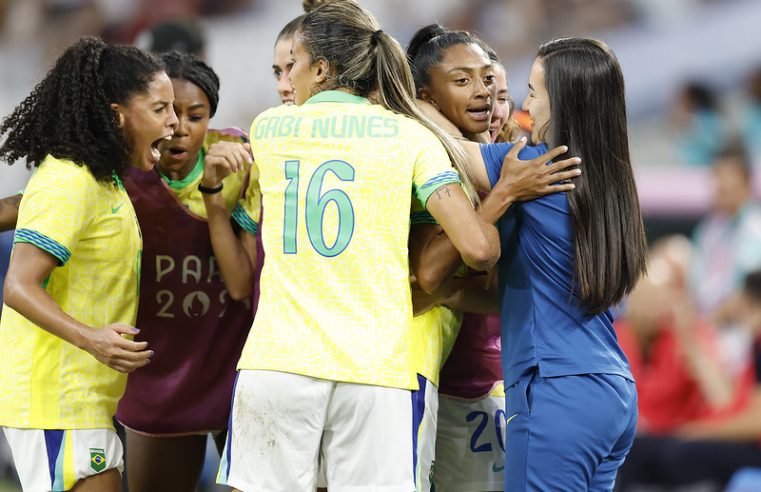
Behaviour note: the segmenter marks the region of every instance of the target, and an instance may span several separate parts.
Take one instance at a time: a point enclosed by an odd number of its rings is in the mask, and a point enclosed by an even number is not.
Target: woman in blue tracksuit
[[[629,155],[623,77],[614,53],[603,43],[588,38],[559,39],[541,46],[530,73],[528,96],[524,105],[533,120],[532,147],[507,143],[482,145],[479,152],[466,145],[477,181],[487,190],[496,185],[504,166],[515,165],[515,158],[534,159],[552,146],[567,145],[567,155],[581,158],[583,171],[573,192],[552,194],[530,201],[504,203],[508,210],[499,220],[502,253],[499,272],[501,304],[502,359],[506,393],[506,491],[612,491],[618,467],[622,464],[634,438],[637,413],[636,391],[626,358],[618,345],[609,308],[631,290],[645,269],[646,242]]]

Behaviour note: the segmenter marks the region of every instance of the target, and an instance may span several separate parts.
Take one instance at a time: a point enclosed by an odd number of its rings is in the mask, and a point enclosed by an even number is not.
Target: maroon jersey
[[[149,434],[187,434],[226,429],[237,363],[251,325],[258,295],[258,267],[253,298],[240,302],[230,300],[213,253],[207,221],[189,212],[155,171],[143,172],[132,168],[124,182],[133,203],[141,228],[144,242],[137,327],[141,330],[134,340],[148,342],[148,349],[155,351],[150,364],[129,374],[126,390],[117,410],[117,419],[132,430]],[[257,238],[259,245],[259,263],[262,259],[261,241]]]
[[[449,356],[440,373],[439,393],[462,398],[478,398],[488,394],[496,382],[502,380],[501,357],[500,315],[485,315],[469,313],[465,313],[457,339]]]

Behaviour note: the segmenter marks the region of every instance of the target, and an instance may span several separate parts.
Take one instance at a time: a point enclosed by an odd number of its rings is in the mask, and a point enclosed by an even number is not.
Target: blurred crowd
[[[697,224],[691,238],[677,235],[663,237],[652,243],[647,276],[642,279],[622,307],[616,325],[619,340],[630,362],[639,392],[639,434],[620,475],[621,491],[633,491],[644,485],[657,485],[667,490],[690,490],[699,484],[707,490],[722,490],[739,470],[747,467],[761,468],[761,288],[761,208],[751,192],[752,166],[744,146],[738,142],[729,142],[717,151],[710,164],[715,191],[710,211]],[[761,490],[761,482],[755,481],[751,488],[735,490]]]
[[[664,490],[761,490],[761,451],[761,206],[754,190],[754,177],[761,165],[761,66],[750,74],[730,98],[706,80],[691,80],[678,92],[664,120],[667,144],[672,152],[666,163],[708,173],[711,192],[702,217],[690,217],[695,225],[690,235],[653,234],[648,272],[621,307],[616,325],[621,345],[629,358],[639,391],[639,435],[620,476],[620,491]],[[79,35],[96,33],[109,42],[132,43],[157,51],[176,49],[205,55],[208,20],[271,12],[276,0],[0,0],[0,40],[39,72]],[[505,60],[533,53],[540,42],[551,37],[601,33],[634,24],[659,25],[716,0],[472,0],[442,0],[437,3],[438,21],[446,26],[480,32]],[[416,17],[395,1],[367,3],[384,25],[409,27],[410,32],[426,23],[427,17]],[[13,475],[5,444],[0,441],[0,492],[4,492],[3,477]],[[4,89],[24,79],[5,68],[0,75]],[[282,23],[299,13],[300,1],[292,0]],[[18,100],[0,104],[5,115]],[[7,256],[0,256],[0,277],[7,262]],[[10,242],[10,236],[2,236],[0,246]],[[264,49],[272,50],[273,36]],[[427,7],[433,3],[420,0]]]

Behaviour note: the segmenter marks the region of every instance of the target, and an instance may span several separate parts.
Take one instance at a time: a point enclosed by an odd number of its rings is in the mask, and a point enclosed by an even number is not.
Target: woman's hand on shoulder
[[[552,193],[571,191],[576,187],[570,180],[579,176],[581,171],[578,167],[581,162],[581,158],[573,157],[547,164],[555,158],[567,152],[567,147],[563,146],[556,147],[534,158],[527,160],[522,160],[517,156],[525,146],[526,142],[525,136],[515,144],[505,157],[500,173],[500,177],[494,189],[499,188],[517,201],[522,200],[529,200]]]
[[[246,143],[223,141],[219,141],[211,145],[206,154],[204,162],[204,173],[202,179],[202,184],[207,187],[213,188],[218,186],[225,177],[243,170],[248,169],[253,160],[250,145]]]

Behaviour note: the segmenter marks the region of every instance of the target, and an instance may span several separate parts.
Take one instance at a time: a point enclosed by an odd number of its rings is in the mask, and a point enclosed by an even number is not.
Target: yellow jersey
[[[439,374],[442,367],[453,347],[462,322],[463,313],[440,304],[413,318],[413,331],[415,335],[415,353],[417,372],[437,387],[439,386]]]
[[[415,364],[417,368],[417,372],[437,387],[439,386],[439,374],[442,367],[453,347],[461,326],[463,314],[461,311],[453,310],[443,305],[439,305],[413,318],[413,323]],[[428,213],[417,199],[412,197],[411,226],[419,224],[436,224],[435,219]]]
[[[21,203],[14,243],[31,243],[55,257],[59,263],[42,286],[64,312],[81,322],[95,328],[118,322],[134,325],[137,307],[142,240],[132,203],[123,187],[98,183],[86,167],[48,155],[31,177]],[[113,415],[126,383],[126,376],[99,362],[88,353],[38,327],[15,311],[4,305],[0,328],[0,426],[46,429],[111,428]]]
[[[267,110],[254,120],[249,135],[255,160],[246,196],[258,203],[260,192],[266,216],[261,231],[265,253],[259,309],[237,368],[241,369],[277,370],[328,380],[411,389],[417,389],[412,340],[412,314],[407,243],[410,225],[411,189],[423,204],[437,188],[460,180],[438,138],[421,124],[359,97],[338,91],[324,91],[309,99],[302,107],[284,106]],[[252,179],[258,175],[258,187]]]
[[[235,128],[219,130],[209,130],[206,136],[195,166],[187,176],[180,180],[174,180],[159,172],[159,175],[174,193],[179,201],[192,213],[200,218],[207,219],[207,213],[202,194],[197,187],[203,176],[204,161],[207,150],[213,143],[221,141],[239,142],[244,143],[248,141],[244,132]],[[242,171],[227,176],[222,180],[223,188],[221,192],[227,208],[239,225],[248,232],[255,235],[259,232],[255,225],[247,218],[258,213],[259,203],[241,201],[241,192],[247,183],[248,171]],[[248,210],[248,206],[256,208]]]

